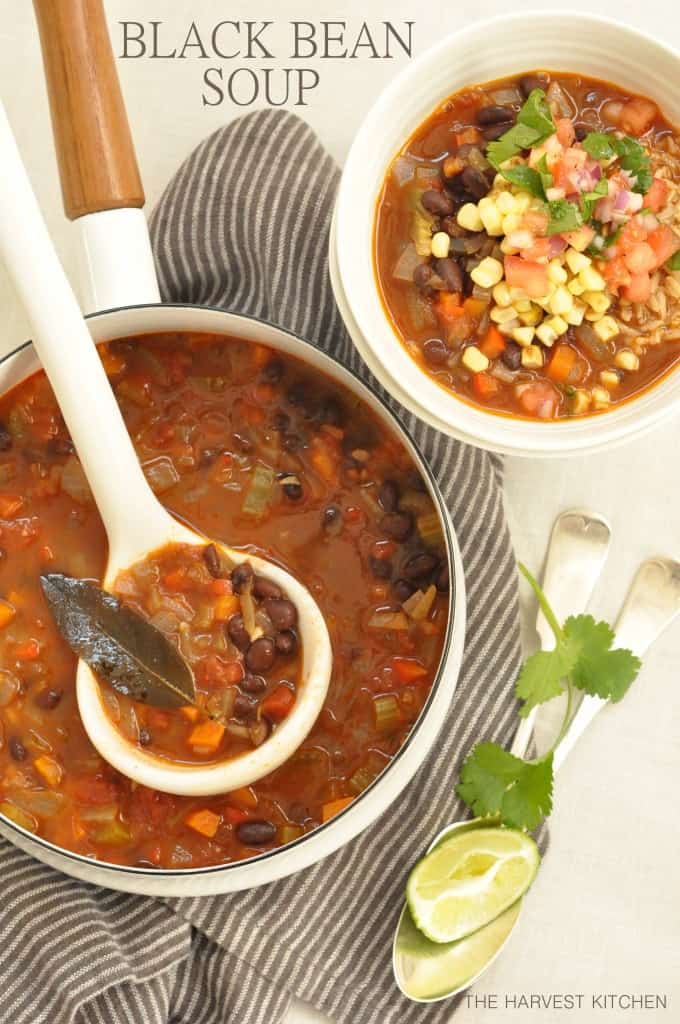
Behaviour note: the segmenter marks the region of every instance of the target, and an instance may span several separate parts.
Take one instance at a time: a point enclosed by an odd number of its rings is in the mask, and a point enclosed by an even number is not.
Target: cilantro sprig
[[[506,826],[534,830],[552,810],[553,754],[566,733],[570,721],[575,691],[617,702],[621,700],[637,676],[641,662],[630,650],[613,648],[614,633],[608,624],[585,614],[570,617],[560,626],[541,587],[525,567],[520,564],[520,569],[532,588],[555,637],[555,648],[550,651],[539,651],[527,659],[516,682],[516,695],[522,702],[519,715],[526,718],[534,708],[566,692],[567,698],[564,722],[553,747],[540,759],[529,762],[514,756],[495,743],[483,742],[474,747],[462,766],[457,793],[477,816],[497,816]]]
[[[491,142],[487,148],[487,159],[498,170],[503,163],[524,150],[538,145],[555,132],[555,126],[545,92],[539,88],[532,90],[517,116],[516,124],[495,141]]]
[[[645,195],[651,187],[653,179],[648,152],[640,142],[629,136],[617,136],[611,133],[591,132],[582,141],[583,149],[591,156],[598,160],[612,160],[618,158],[621,168],[630,173],[636,179],[633,187],[634,191]]]

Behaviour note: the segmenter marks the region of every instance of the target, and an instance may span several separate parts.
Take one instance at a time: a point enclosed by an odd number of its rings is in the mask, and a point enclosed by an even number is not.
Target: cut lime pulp
[[[536,843],[523,832],[504,828],[481,828],[455,835],[437,846],[416,865],[408,879],[406,895],[412,919],[420,931],[433,942],[446,943],[460,940],[491,922],[523,896],[535,877],[540,858]]]

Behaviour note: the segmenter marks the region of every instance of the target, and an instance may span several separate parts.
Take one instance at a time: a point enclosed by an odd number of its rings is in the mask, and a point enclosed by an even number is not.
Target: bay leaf
[[[192,670],[173,643],[159,630],[131,608],[92,582],[59,574],[41,575],[42,589],[59,631],[74,652],[104,681],[121,694],[157,707],[172,708],[195,703],[195,683]]]

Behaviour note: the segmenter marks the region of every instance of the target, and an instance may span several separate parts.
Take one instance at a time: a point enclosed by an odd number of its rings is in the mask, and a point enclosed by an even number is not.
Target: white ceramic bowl
[[[446,506],[429,469],[392,411],[349,371],[311,345],[282,330],[264,322],[213,309],[168,305],[130,307],[94,315],[88,319],[95,342],[145,333],[183,331],[227,334],[266,345],[304,360],[308,365],[348,388],[373,410],[389,431],[400,438],[419,467],[440,518],[446,544],[451,580],[451,600],[442,658],[430,695],[406,742],[383,773],[345,810],[312,832],[287,845],[236,863],[186,870],[134,868],[98,862],[55,846],[0,815],[0,834],[41,861],[79,879],[110,888],[156,896],[204,895],[241,890],[265,884],[303,869],[334,852],[374,821],[402,793],[433,745],[447,713],[454,693],[463,653],[465,629],[465,588],[460,554]],[[32,346],[27,344],[0,362],[0,392],[4,392],[40,367]]]
[[[479,22],[450,36],[409,65],[384,92],[365,119],[348,156],[337,199],[331,246],[331,271],[336,299],[356,347],[387,390],[426,422],[462,440],[500,452],[529,456],[564,456],[607,448],[643,433],[680,408],[680,373],[675,372],[644,394],[603,415],[547,423],[513,419],[475,408],[439,386],[416,365],[400,342],[384,310],[376,283],[373,259],[373,232],[377,199],[389,166],[411,134],[445,98],[464,87],[538,68],[577,72],[607,80],[655,99],[671,122],[680,125],[680,55],[669,47],[615,21],[580,13],[535,11]]]

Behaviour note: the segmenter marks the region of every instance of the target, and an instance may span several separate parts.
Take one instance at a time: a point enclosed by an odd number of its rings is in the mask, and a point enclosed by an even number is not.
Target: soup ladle
[[[0,103],[0,254],[32,324],[33,342],[51,384],[93,494],[108,537],[109,553],[103,585],[110,590],[119,572],[168,544],[201,545],[215,542],[232,566],[248,560],[256,574],[264,575],[282,588],[297,608],[303,665],[295,703],[287,717],[261,746],[230,760],[201,766],[172,764],[138,748],[119,733],[105,710],[98,681],[83,660],[78,663],[76,686],[79,708],[84,726],[98,752],[119,771],[145,786],[180,795],[208,795],[232,790],[256,781],[282,764],[305,739],[323,705],[330,679],[333,652],[323,614],[307,589],[283,568],[263,558],[201,536],[174,519],[160,503],[147,482],[95,346],[49,236],[3,107]]]
[[[522,903],[520,899],[497,918],[470,936],[458,942],[443,944],[433,943],[417,930],[406,905],[402,911],[393,943],[393,970],[398,986],[407,997],[417,1002],[433,1002],[454,996],[472,985],[496,959],[509,939],[520,915]],[[640,659],[680,612],[680,563],[666,558],[654,558],[646,561],[639,567],[615,626],[616,645],[631,649]],[[578,739],[595,717],[610,702],[586,695],[571,720],[565,736],[556,749],[553,762],[555,771],[561,766]],[[455,823],[441,831],[429,848],[428,852],[456,832],[494,823],[494,819],[487,818]],[[513,745],[516,754],[519,746]]]

